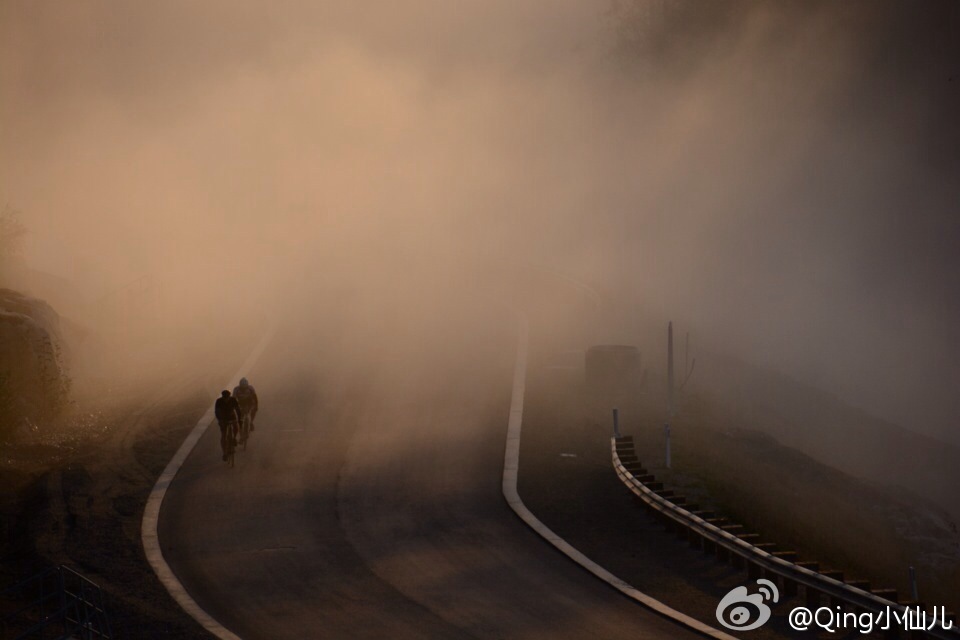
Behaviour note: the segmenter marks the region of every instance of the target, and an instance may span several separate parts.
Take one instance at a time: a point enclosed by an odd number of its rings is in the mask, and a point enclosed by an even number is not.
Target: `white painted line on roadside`
[[[519,333],[505,452],[502,491],[507,502],[516,514],[538,534],[575,562],[597,577],[620,591],[629,597],[659,614],[706,636],[720,640],[736,640],[734,637],[680,612],[638,590],[591,560],[543,524],[524,504],[517,491],[519,454],[528,352],[528,319],[521,312],[519,320]]]
[[[198,422],[168,464],[156,482],[147,500],[141,527],[142,542],[147,559],[163,585],[181,607],[185,611],[208,631],[221,640],[241,640],[238,636],[221,624],[197,604],[181,583],[163,557],[158,535],[158,525],[161,506],[168,488],[179,470],[203,434],[214,420],[214,410],[212,406]],[[260,357],[275,334],[276,325],[271,325],[227,387],[233,387],[240,377],[250,370]]]

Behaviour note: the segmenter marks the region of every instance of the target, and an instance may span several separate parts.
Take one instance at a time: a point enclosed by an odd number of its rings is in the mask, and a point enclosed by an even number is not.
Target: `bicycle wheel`
[[[235,462],[235,453],[237,445],[237,430],[235,422],[234,424],[227,427],[228,431],[225,440],[225,448],[226,462],[229,467],[233,469]]]
[[[245,414],[242,419],[240,427],[240,438],[239,438],[241,450],[245,452],[250,430],[250,418],[249,414]]]

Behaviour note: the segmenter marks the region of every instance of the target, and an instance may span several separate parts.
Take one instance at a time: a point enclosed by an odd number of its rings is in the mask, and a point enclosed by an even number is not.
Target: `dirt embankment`
[[[686,407],[695,412],[707,405],[716,418],[722,409],[724,421],[770,435],[782,444],[801,452],[832,468],[881,485],[898,485],[947,511],[953,520],[960,520],[960,501],[956,492],[960,484],[960,468],[954,462],[960,458],[960,447],[916,432],[882,419],[847,404],[842,399],[778,373],[749,365],[734,358],[702,352],[697,362],[697,373],[691,377],[691,390],[700,401]],[[701,416],[685,411],[685,417],[699,420]]]
[[[898,475],[910,471],[891,464],[885,483],[844,472],[764,433],[740,428],[737,416],[707,402],[691,402],[673,425],[674,469],[663,469],[663,431],[648,420],[637,420],[632,431],[641,451],[647,451],[652,470],[672,486],[711,503],[724,514],[786,548],[797,549],[803,557],[845,571],[847,578],[868,579],[875,587],[896,587],[902,600],[910,600],[909,566],[916,567],[921,601],[956,611],[960,604],[960,532],[953,515],[928,496],[903,487]],[[864,441],[871,444],[871,435],[863,434]]]

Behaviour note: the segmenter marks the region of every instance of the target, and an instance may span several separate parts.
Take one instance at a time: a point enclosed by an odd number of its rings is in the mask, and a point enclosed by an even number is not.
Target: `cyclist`
[[[245,415],[250,414],[250,431],[254,431],[254,422],[258,409],[258,398],[255,390],[253,386],[249,384],[248,380],[244,377],[240,381],[238,386],[234,388],[233,395],[239,403],[241,422]]]
[[[235,445],[237,432],[239,427],[239,422],[241,418],[241,411],[240,406],[236,398],[232,397],[230,391],[223,390],[220,398],[218,398],[215,404],[215,415],[219,425],[221,433],[221,446],[223,454],[222,461],[227,461],[228,444]]]

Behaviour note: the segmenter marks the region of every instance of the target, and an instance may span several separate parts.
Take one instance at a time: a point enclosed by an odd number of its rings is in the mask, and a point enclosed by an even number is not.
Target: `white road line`
[[[517,487],[519,464],[519,454],[528,352],[528,320],[524,314],[520,314],[518,344],[516,357],[503,470],[502,491],[507,502],[516,514],[538,534],[575,562],[594,575],[636,601],[659,614],[706,636],[720,640],[736,640],[735,638],[676,610],[634,588],[588,558],[543,524],[525,505],[518,494]]]
[[[225,627],[198,605],[185,589],[163,557],[158,537],[158,525],[160,509],[167,490],[179,470],[207,428],[214,421],[214,411],[211,407],[198,422],[166,467],[155,484],[147,500],[141,528],[142,542],[147,559],[163,585],[180,606],[210,633],[222,640],[241,640],[238,636]],[[275,333],[276,326],[272,324],[227,387],[232,387],[240,377],[250,370],[260,357]]]

